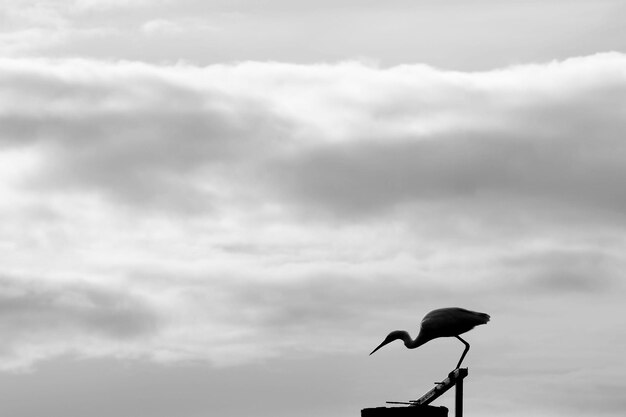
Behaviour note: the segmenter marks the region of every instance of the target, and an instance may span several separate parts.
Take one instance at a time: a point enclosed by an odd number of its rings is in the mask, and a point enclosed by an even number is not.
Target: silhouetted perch
[[[406,407],[384,407],[370,408],[361,410],[361,417],[448,417],[448,409],[442,406],[438,407],[428,406],[418,406],[413,405]]]
[[[455,385],[457,386],[456,405],[462,405],[462,388],[463,380],[468,374],[468,368],[459,368],[451,372],[445,380],[439,383],[432,389],[418,399],[410,402],[416,405],[426,405],[432,402]],[[459,394],[461,398],[459,404]]]
[[[468,368],[459,368],[449,373],[447,378],[440,382],[432,389],[418,399],[407,402],[393,401],[387,401],[387,404],[396,404],[409,405],[404,407],[382,407],[365,409],[361,410],[361,417],[443,417],[447,417],[448,413],[448,409],[444,407],[433,407],[428,405],[450,389],[451,387],[456,386],[455,405],[455,417],[462,417],[463,411],[463,379],[468,376]]]

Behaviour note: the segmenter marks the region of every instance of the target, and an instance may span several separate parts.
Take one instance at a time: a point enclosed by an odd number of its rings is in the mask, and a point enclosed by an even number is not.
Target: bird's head
[[[410,337],[409,336],[407,332],[402,330],[395,330],[391,332],[390,332],[383,342],[370,353],[370,355],[389,343],[399,339],[404,340],[405,340]]]

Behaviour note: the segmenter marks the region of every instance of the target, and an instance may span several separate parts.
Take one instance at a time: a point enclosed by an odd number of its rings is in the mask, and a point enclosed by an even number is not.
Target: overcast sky
[[[3,0],[0,18],[0,414],[15,417],[243,417],[357,417],[361,409],[419,397],[452,370],[464,347],[456,339],[437,339],[411,352],[397,342],[368,357],[391,329],[406,329],[415,337],[422,316],[436,307],[459,306],[491,314],[493,321],[466,334],[472,347],[463,365],[470,367],[465,389],[465,414],[484,417],[625,415],[626,287],[626,6],[623,1],[394,1],[320,0],[308,3],[283,0]],[[452,394],[437,401],[453,410]]]

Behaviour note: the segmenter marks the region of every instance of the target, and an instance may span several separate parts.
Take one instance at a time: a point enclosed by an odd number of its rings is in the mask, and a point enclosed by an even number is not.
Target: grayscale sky
[[[418,397],[453,369],[464,347],[456,339],[437,339],[412,352],[397,342],[368,357],[391,329],[406,329],[415,337],[422,315],[437,307],[459,306],[491,314],[493,321],[470,332],[465,415],[487,417],[620,416],[625,414],[626,286],[626,4],[622,1],[420,1],[320,0],[313,2],[278,0],[2,0],[0,20],[0,414],[13,417],[340,417],[359,416],[360,409]],[[438,404],[453,407],[447,395]]]

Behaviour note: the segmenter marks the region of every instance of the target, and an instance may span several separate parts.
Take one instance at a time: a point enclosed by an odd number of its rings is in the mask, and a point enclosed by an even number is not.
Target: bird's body
[[[433,339],[441,337],[455,337],[465,344],[466,348],[457,366],[458,369],[469,348],[469,344],[458,336],[480,325],[485,324],[491,319],[488,314],[476,312],[456,307],[438,309],[431,311],[422,319],[420,331],[416,338],[412,339],[406,330],[398,330],[391,332],[381,344],[369,354],[372,354],[385,345],[395,340],[402,340],[407,348],[412,349],[416,348]]]

